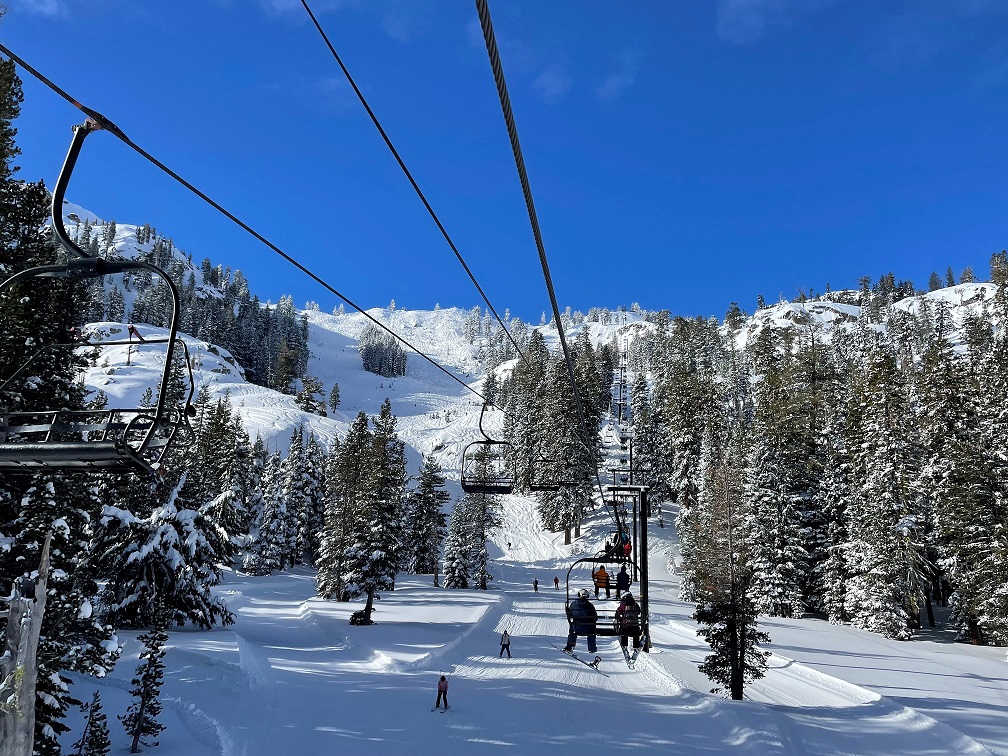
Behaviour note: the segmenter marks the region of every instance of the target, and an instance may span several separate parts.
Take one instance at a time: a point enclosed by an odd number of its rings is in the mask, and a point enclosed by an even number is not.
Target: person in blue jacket
[[[578,591],[578,598],[567,607],[567,615],[570,622],[570,630],[564,652],[571,653],[576,645],[577,635],[587,636],[587,643],[589,652],[594,654],[597,650],[596,637],[597,611],[589,599],[589,591],[583,588]]]

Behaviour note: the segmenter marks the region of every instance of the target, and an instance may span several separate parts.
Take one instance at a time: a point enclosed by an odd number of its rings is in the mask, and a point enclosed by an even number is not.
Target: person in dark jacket
[[[579,589],[578,598],[567,607],[567,615],[570,622],[570,630],[564,652],[571,653],[575,647],[578,634],[586,636],[589,653],[597,653],[596,635],[597,611],[589,599],[589,593],[587,589]]]
[[[500,643],[501,649],[499,656],[501,658],[506,651],[510,660],[511,656],[510,647],[510,635],[506,629],[502,635]]]
[[[620,634],[620,644],[626,656],[629,636],[633,635],[635,651],[640,648],[641,638],[640,618],[641,610],[631,593],[626,593],[615,613],[617,628]]]
[[[444,710],[447,710],[448,706],[447,700],[448,682],[445,676],[441,675],[437,688],[438,691],[436,704],[434,708],[437,709],[443,699],[444,705]]]
[[[626,566],[624,564],[616,576],[616,581],[617,595],[623,595],[629,590],[630,582],[630,577],[626,570]]]

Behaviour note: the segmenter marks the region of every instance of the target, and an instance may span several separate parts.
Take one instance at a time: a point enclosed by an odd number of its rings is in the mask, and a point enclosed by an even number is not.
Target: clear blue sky
[[[630,304],[686,315],[723,315],[731,300],[752,312],[758,293],[770,301],[812,289],[855,287],[860,276],[892,272],[925,288],[930,271],[972,267],[986,280],[990,255],[1008,245],[1008,3],[1003,0],[750,0],[627,2],[491,1],[490,6],[561,309]],[[114,120],[133,139],[364,307],[396,305],[413,308],[478,305],[481,301],[354,96],[297,0],[8,0],[0,39],[83,102]],[[473,3],[468,0],[315,0],[312,8],[495,306],[534,322],[549,305]],[[108,135],[91,136],[67,197],[105,218],[154,225],[192,253],[244,271],[263,300],[291,292],[298,307],[312,299],[330,311],[338,301]],[[53,184],[79,114],[24,74],[25,103],[18,124],[23,177]]]

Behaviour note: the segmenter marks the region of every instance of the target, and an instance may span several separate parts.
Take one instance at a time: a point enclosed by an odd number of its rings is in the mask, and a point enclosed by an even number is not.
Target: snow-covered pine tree
[[[31,476],[29,487],[20,501],[19,514],[11,524],[11,532],[16,534],[0,553],[4,574],[12,575],[25,564],[37,565],[47,531],[52,531],[47,601],[38,653],[37,698],[35,708],[35,752],[44,756],[60,754],[58,737],[68,729],[64,721],[68,708],[82,703],[71,694],[68,671],[102,677],[112,670],[118,655],[118,642],[111,627],[94,613],[94,603],[98,590],[95,569],[90,557],[91,521],[99,506],[93,486],[80,486],[81,480],[52,474]]]
[[[141,744],[147,747],[156,747],[159,741],[148,742],[143,739],[157,737],[167,727],[158,721],[162,706],[159,698],[165,670],[164,660],[168,635],[165,629],[168,624],[167,619],[160,616],[160,612],[156,610],[155,615],[158,619],[150,630],[137,637],[143,648],[139,655],[140,663],[137,667],[130,692],[134,699],[125,714],[118,716],[127,734],[132,738],[130,753],[139,753]]]
[[[1008,642],[1008,590],[1004,581],[1008,570],[1008,540],[1005,525],[1008,520],[1008,490],[1005,460],[991,449],[1001,442],[985,432],[994,427],[1001,407],[991,406],[989,397],[980,395],[981,386],[992,386],[986,372],[998,369],[995,361],[978,355],[975,368],[967,358],[954,355],[946,340],[938,336],[926,358],[934,367],[933,378],[926,386],[923,405],[927,458],[921,480],[932,508],[939,561],[953,589],[952,618],[961,639],[980,644]],[[984,350],[983,354],[994,354],[997,350]]]
[[[469,564],[470,548],[469,526],[466,507],[473,503],[466,495],[456,501],[449,522],[445,543],[443,559],[444,588],[469,588],[470,570]]]
[[[396,432],[396,419],[391,410],[390,402],[387,398],[383,403],[379,416],[373,420],[374,431],[370,436],[370,451],[366,453],[370,461],[371,490],[359,492],[354,526],[346,556],[346,591],[349,598],[366,597],[360,624],[370,624],[375,599],[380,592],[394,590],[404,518],[405,487],[407,482],[404,447]]]
[[[544,402],[541,390],[549,362],[549,353],[541,333],[536,330],[531,333],[524,361],[519,361],[501,387],[500,400],[505,407],[504,426],[504,437],[512,444],[513,456],[511,461],[514,471],[516,492],[528,492],[541,454],[542,440],[548,435],[545,423]]]
[[[909,609],[917,607],[918,596],[913,562],[906,557],[908,550],[896,547],[899,540],[914,537],[905,527],[915,522],[919,500],[917,493],[904,379],[898,372],[896,358],[889,343],[880,343],[868,353],[863,375],[858,376],[853,398],[856,405],[852,431],[856,439],[853,473],[854,495],[847,508],[849,541],[845,549],[850,576],[845,597],[846,610],[855,626],[894,638],[905,639],[910,635]]]
[[[323,397],[323,384],[318,378],[309,375],[305,375],[302,380],[302,387],[296,397],[296,402],[299,407],[306,412],[317,414],[323,417],[327,416],[325,399]]]
[[[412,490],[408,498],[409,511],[405,549],[407,556],[407,570],[414,574],[435,574],[435,580],[442,543],[446,535],[446,524],[447,516],[443,511],[443,507],[451,497],[444,487],[446,481],[441,467],[433,455],[426,455],[421,466],[416,488]]]
[[[178,495],[185,478],[184,474],[160,505],[152,507],[148,504],[144,514],[136,516],[125,506],[105,505],[102,510],[96,541],[95,559],[107,581],[101,598],[110,619],[120,626],[141,627],[152,624],[157,603],[162,602],[165,621],[181,625],[187,622],[208,630],[219,620],[226,626],[235,620],[223,600],[212,595],[211,588],[220,581],[222,564],[230,550],[225,533],[209,522],[200,511],[178,506]],[[142,495],[146,482],[135,484]]]
[[[291,551],[290,540],[291,527],[289,521],[287,504],[282,495],[283,489],[282,465],[279,452],[274,452],[267,461],[262,478],[262,509],[254,536],[250,536],[250,542],[244,565],[246,570],[255,575],[267,575],[284,568],[287,556]]]
[[[257,557],[252,550],[252,544],[259,541],[259,531],[262,520],[264,500],[263,479],[268,460],[266,449],[261,437],[257,435],[256,441],[251,448],[247,477],[244,482],[245,496],[246,526],[243,531],[242,551],[239,555],[243,570],[250,571],[250,564],[257,562]],[[236,417],[236,422],[240,422]]]
[[[808,556],[802,545],[802,525],[800,508],[808,495],[807,482],[802,474],[808,455],[796,459],[795,450],[802,449],[797,430],[805,426],[795,409],[798,404],[793,359],[789,353],[779,351],[772,328],[763,328],[755,344],[754,367],[761,375],[753,391],[753,415],[749,430],[748,457],[745,469],[746,525],[752,572],[750,594],[759,613],[787,617],[800,616],[804,609],[802,586],[805,581],[804,570]]]
[[[707,640],[712,651],[700,666],[700,670],[715,682],[721,683],[732,700],[742,700],[746,683],[764,677],[768,653],[759,646],[770,642],[769,636],[758,628],[758,610],[750,595],[752,583],[752,566],[744,521],[746,513],[742,467],[745,452],[739,440],[729,438],[712,440],[711,446],[716,450],[706,456],[709,465],[704,472],[705,481],[699,506],[708,529],[694,564],[694,589],[697,599],[697,609],[693,616],[700,625],[697,633]]]
[[[353,524],[352,520],[356,498],[350,492],[358,485],[367,485],[367,480],[357,483],[357,476],[364,472],[358,469],[359,455],[365,453],[369,445],[367,414],[360,413],[350,427],[344,442],[337,442],[331,445],[325,460],[325,486],[326,500],[324,522],[320,540],[319,554],[316,560],[317,572],[317,593],[325,599],[345,600],[345,559]],[[343,451],[349,444],[356,454],[348,454]]]
[[[205,505],[203,512],[208,521],[225,532],[231,545],[229,563],[238,561],[247,543],[252,519],[253,495],[249,488],[253,481],[254,467],[253,451],[249,437],[238,415],[231,412],[229,397],[225,397],[218,405],[214,418],[214,425],[220,425],[221,443],[217,486],[221,492]]]
[[[299,425],[292,433],[287,456],[281,464],[280,472],[281,484],[281,498],[285,506],[284,539],[288,549],[281,560],[281,570],[285,565],[296,566],[300,563],[308,545],[307,539],[309,535],[307,527],[310,518],[308,493],[306,489],[307,479],[307,464],[303,434],[303,426]]]
[[[316,439],[314,433],[310,433],[304,455],[303,476],[304,506],[298,519],[298,540],[302,547],[299,559],[302,563],[314,565],[319,551],[320,540],[324,525],[326,502],[326,453]]]
[[[110,734],[107,723],[107,718],[102,709],[100,694],[96,689],[90,703],[86,703],[81,706],[86,715],[84,730],[80,738],[74,743],[72,747],[76,756],[107,756],[111,748]]]

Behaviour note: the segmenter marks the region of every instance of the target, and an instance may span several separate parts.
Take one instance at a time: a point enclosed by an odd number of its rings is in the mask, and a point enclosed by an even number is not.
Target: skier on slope
[[[596,635],[597,611],[589,599],[589,591],[583,588],[578,591],[578,598],[567,607],[567,615],[571,626],[564,652],[571,653],[575,647],[578,634],[587,636],[588,649],[590,653],[597,653]]]
[[[444,705],[444,710],[446,711],[448,707],[447,696],[448,686],[448,682],[445,676],[443,674],[438,682],[437,689],[438,690],[436,703],[434,708],[437,709],[443,699]]]

